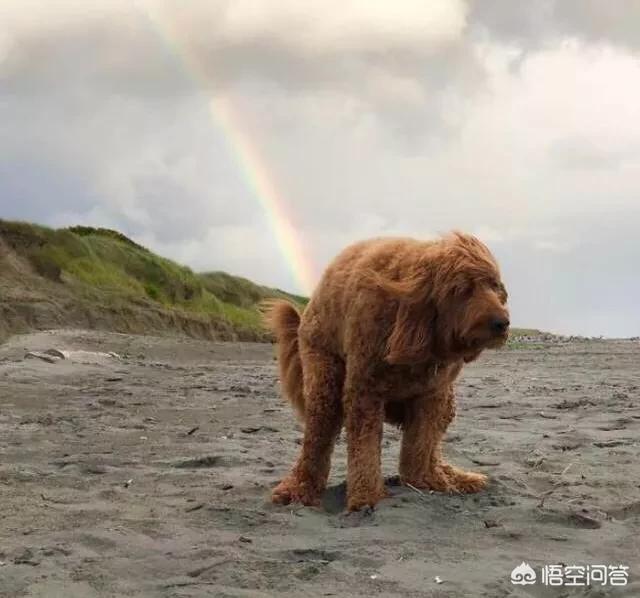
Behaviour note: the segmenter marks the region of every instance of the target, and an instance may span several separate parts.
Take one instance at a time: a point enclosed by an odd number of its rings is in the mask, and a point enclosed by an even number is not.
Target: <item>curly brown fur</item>
[[[298,501],[308,505],[317,504],[327,483],[333,446],[342,426],[346,426],[348,465],[347,482],[349,511],[376,504],[386,494],[380,468],[381,439],[384,420],[403,428],[400,462],[400,479],[417,487],[441,491],[476,492],[486,485],[485,475],[462,471],[444,462],[440,444],[455,413],[454,383],[464,363],[476,359],[484,348],[500,346],[506,340],[508,325],[507,297],[495,259],[485,245],[470,235],[454,233],[440,240],[425,242],[409,239],[376,239],[349,246],[329,265],[302,316],[288,302],[272,302],[265,317],[279,344],[280,372],[284,393],[303,416],[305,429],[301,453],[291,473],[273,491],[273,501],[283,503]]]

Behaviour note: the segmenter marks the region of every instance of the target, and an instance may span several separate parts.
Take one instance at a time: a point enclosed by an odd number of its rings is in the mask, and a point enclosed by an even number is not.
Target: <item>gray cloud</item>
[[[509,0],[473,0],[469,3],[470,7],[469,20],[470,24],[484,30],[493,38],[503,42],[513,44],[527,51],[537,49],[570,38],[577,38],[587,42],[615,44],[636,51],[640,46],[640,38],[637,33],[637,24],[640,19],[640,2],[636,0],[629,0],[625,2],[608,2],[604,0],[542,0],[535,2],[513,2]]]

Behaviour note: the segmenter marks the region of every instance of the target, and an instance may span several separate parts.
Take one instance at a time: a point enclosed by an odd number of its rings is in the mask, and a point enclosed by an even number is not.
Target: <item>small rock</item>
[[[103,406],[114,406],[118,405],[118,403],[115,399],[107,398],[100,398],[102,399],[98,399],[98,403]]]
[[[24,358],[27,359],[38,359],[44,361],[48,363],[54,364],[61,360],[60,358],[55,356],[44,353],[36,352],[27,352]]]
[[[262,426],[257,426],[255,427],[247,427],[241,428],[241,432],[247,434],[251,434],[260,431],[262,428]]]
[[[595,447],[602,448],[609,448],[621,446],[622,446],[629,443],[628,442],[624,440],[608,440],[610,441],[595,442],[593,443]]]
[[[571,521],[579,527],[590,529],[598,529],[602,527],[602,523],[594,518],[584,513],[577,512],[573,513],[569,516],[570,521]]]
[[[25,548],[19,555],[14,558],[14,564],[24,564],[34,566],[38,566],[41,561],[35,558],[33,552],[30,548]]]
[[[83,474],[84,473],[101,475],[107,473],[107,469],[104,465],[98,464],[87,464],[82,467]]]
[[[220,465],[222,461],[222,457],[215,455],[210,455],[186,460],[175,463],[172,467],[179,468],[184,468],[188,469],[193,468],[195,469],[200,468],[204,468],[215,467]]]
[[[248,386],[244,385],[232,385],[229,390],[237,394],[234,396],[246,396],[246,394],[250,394],[252,389]]]

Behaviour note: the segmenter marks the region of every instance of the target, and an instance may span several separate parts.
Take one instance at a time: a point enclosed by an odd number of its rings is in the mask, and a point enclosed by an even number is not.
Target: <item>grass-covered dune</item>
[[[116,231],[89,227],[53,229],[29,223],[0,220],[0,336],[32,329],[76,326],[142,333],[182,332],[191,336],[224,340],[267,340],[267,335],[261,327],[257,304],[265,298],[284,297],[303,306],[305,298],[255,284],[249,280],[220,272],[199,273],[155,254]]]

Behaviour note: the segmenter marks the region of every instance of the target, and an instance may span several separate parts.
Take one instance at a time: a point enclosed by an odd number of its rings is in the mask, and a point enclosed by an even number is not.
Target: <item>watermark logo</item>
[[[511,573],[511,580],[512,584],[517,585],[531,585],[536,583],[537,576],[535,570],[523,561],[519,566],[515,567]]]
[[[549,586],[626,586],[628,582],[629,567],[621,564],[615,565],[544,565],[540,570],[540,577],[528,563],[523,562],[511,571],[511,583],[515,585],[533,585],[539,580],[542,585]]]

